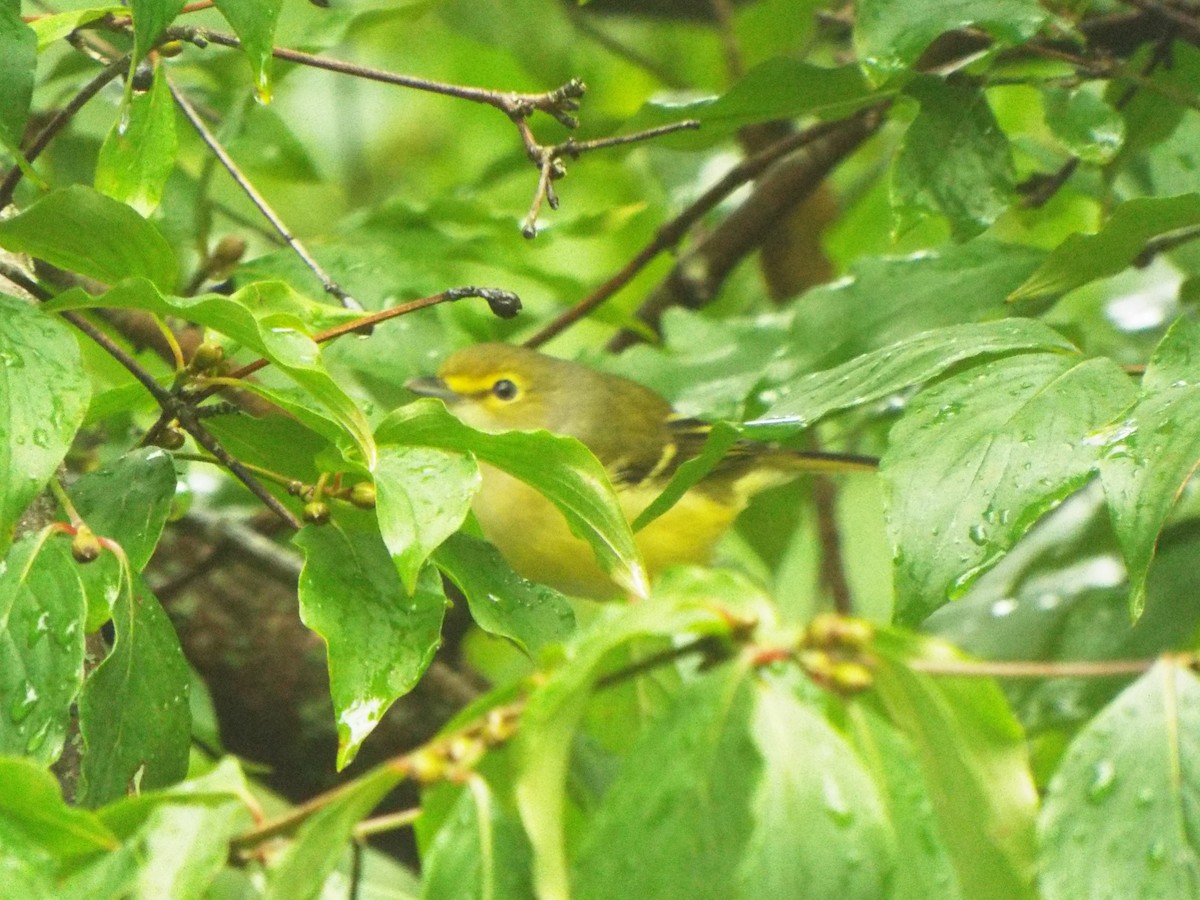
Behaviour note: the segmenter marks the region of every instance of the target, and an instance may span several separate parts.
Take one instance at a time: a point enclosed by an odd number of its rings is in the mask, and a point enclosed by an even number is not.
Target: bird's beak
[[[412,378],[405,382],[405,387],[417,395],[439,398],[449,405],[462,398],[454,391],[439,377],[424,377]]]

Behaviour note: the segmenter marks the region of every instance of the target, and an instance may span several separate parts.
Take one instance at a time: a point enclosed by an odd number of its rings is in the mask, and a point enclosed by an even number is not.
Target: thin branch
[[[1192,241],[1200,239],[1200,226],[1189,226],[1149,239],[1141,251],[1133,261],[1133,265],[1140,268],[1148,266],[1158,254],[1167,252]]]
[[[1158,0],[1122,0],[1122,1],[1143,11],[1171,22],[1185,32],[1192,43],[1200,43],[1200,18],[1194,14]]]
[[[848,616],[853,615],[852,595],[846,574],[842,550],[841,538],[836,516],[837,486],[831,478],[819,476],[813,479],[812,487],[818,537],[821,553],[819,568],[819,580],[829,589],[836,612]]]
[[[780,219],[814,191],[832,169],[878,129],[882,122],[881,107],[877,106],[834,124],[823,138],[780,160],[758,179],[750,197],[677,260],[671,272],[645,300],[637,312],[637,317],[656,334],[663,311],[675,306],[697,309],[708,303],[733,268],[761,244]],[[609,350],[618,351],[644,338],[638,332],[626,328],[609,342]]]
[[[114,341],[77,313],[68,310],[60,315],[89,337],[132,374],[151,395],[163,410],[165,415],[178,420],[181,426],[203,447],[219,460],[265,505],[291,527],[299,529],[302,523],[276,498],[200,424],[193,407],[164,387]]]
[[[535,111],[548,113],[569,129],[579,124],[571,114],[579,108],[578,100],[586,91],[586,86],[578,79],[573,79],[553,90],[540,93],[517,93],[444,83],[357,64],[282,47],[272,47],[272,54],[275,58],[382,83],[414,89],[484,104],[500,110],[512,119],[525,119]],[[166,29],[166,39],[187,41],[201,47],[210,42],[238,50],[242,43],[233,35],[200,27],[178,26]]]
[[[580,142],[570,138],[556,145],[544,146],[537,144],[527,124],[519,121],[518,128],[530,158],[539,167],[539,179],[529,211],[521,226],[522,235],[531,240],[537,233],[536,222],[543,202],[547,202],[552,209],[558,209],[558,201],[553,189],[553,181],[565,176],[567,170],[562,160],[565,156],[576,160],[582,153],[651,139],[682,130],[692,130],[701,127],[697,120],[683,120],[636,133]]]
[[[754,179],[780,159],[828,135],[841,126],[840,122],[818,124],[778,141],[761,151],[739,162],[681,213],[658,229],[655,235],[625,266],[572,308],[561,314],[524,342],[527,347],[539,347],[588,315],[622,289],[659,254],[675,247],[692,227],[721,202],[745,183]]]
[[[1009,678],[1094,678],[1141,674],[1150,669],[1158,660],[1154,659],[1049,662],[1041,661],[982,661],[913,659],[905,663],[910,669],[931,675]]]
[[[111,62],[88,82],[44,127],[24,152],[25,160],[31,164],[43,152],[53,139],[72,119],[78,112],[108,84],[124,71],[128,69],[130,57],[126,55]],[[23,172],[20,166],[14,166],[0,183],[0,210],[11,202],[14,191],[23,176]]]
[[[175,102],[206,145],[249,199],[289,246],[321,282],[325,292],[337,298],[347,308],[357,310],[363,309],[345,290],[340,287],[294,235],[253,184],[243,173],[213,133],[208,129],[200,115],[184,94],[168,76],[167,84]]]

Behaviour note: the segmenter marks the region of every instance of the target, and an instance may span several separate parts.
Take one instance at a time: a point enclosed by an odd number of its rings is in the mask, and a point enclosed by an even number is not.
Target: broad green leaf
[[[1133,263],[1151,238],[1183,228],[1200,224],[1200,193],[1191,193],[1172,197],[1138,197],[1120,204],[1098,233],[1091,235],[1073,234],[1055,248],[1043,264],[1008,296],[1010,302],[1034,302],[1056,297],[1096,280],[1117,274]]]
[[[0,565],[0,754],[24,755],[48,765],[59,757],[68,728],[70,705],[83,685],[85,595],[82,583],[67,546],[68,538],[43,532],[18,542]]]
[[[31,760],[0,757],[0,834],[6,838],[17,835],[39,847],[58,860],[90,856],[115,849],[119,843],[117,838],[94,813],[66,804],[61,795],[59,784],[49,772]]]
[[[874,688],[890,720],[907,736],[915,752],[943,842],[953,863],[962,896],[982,900],[1016,900],[1033,897],[1034,834],[1037,794],[1030,774],[1024,737],[999,688],[992,680],[968,677],[934,676],[917,671],[910,663],[922,660],[956,663],[963,658],[947,644],[932,639],[908,637],[895,632],[879,632],[873,645],[879,661],[875,671]]]
[[[568,871],[564,845],[564,811],[568,764],[572,744],[596,681],[603,673],[603,664],[610,654],[636,640],[650,636],[727,634],[729,624],[710,603],[684,602],[678,603],[656,602],[623,607],[606,606],[588,629],[566,645],[564,660],[529,697],[515,745],[519,768],[515,789],[518,808],[534,852],[534,882],[538,896],[555,900],[569,895]]]
[[[406,592],[377,529],[367,516],[340,510],[333,524],[306,527],[292,539],[306,554],[299,586],[300,613],[305,624],[320,635],[327,644],[330,690],[336,714],[339,743],[337,764],[339,771],[352,761],[364,739],[368,736],[393,702],[413,688],[428,666],[440,642],[440,633],[446,602],[439,576],[431,566],[423,570],[412,593]]]
[[[859,703],[848,708],[849,737],[860,759],[875,778],[895,844],[894,863],[888,896],[891,900],[924,900],[935,897],[941,900],[959,900],[963,897],[951,858],[939,833],[937,821],[914,747],[904,736],[878,714]]]
[[[133,570],[139,573],[148,563],[162,533],[176,490],[176,467],[169,454],[158,448],[150,447],[132,450],[109,465],[80,477],[71,487],[69,493],[80,515],[96,534],[114,540],[121,545]]]
[[[252,812],[258,808],[237,762],[228,757],[207,773],[161,790],[125,797],[97,811],[102,822],[121,838],[122,848],[110,858],[93,863],[72,877],[68,896],[110,896],[124,894],[124,890],[112,888],[124,882],[135,897],[207,898],[214,879],[227,865],[230,839],[253,824]]]
[[[978,575],[996,563],[1040,517],[1089,480],[1102,450],[1088,435],[1120,414],[1132,399],[1133,389],[1119,367],[1106,358],[1087,360],[1061,354],[1027,353],[982,364],[945,379],[919,394],[893,429],[879,469],[886,488],[888,529],[894,545],[898,620],[915,624],[949,600],[961,595]]]
[[[997,321],[949,326],[915,335],[882,349],[865,354],[829,370],[807,374],[772,388],[770,405],[757,419],[742,426],[748,436],[758,438],[781,437],[811,426],[829,414],[880,400],[905,388],[928,381],[965,360],[1031,350],[1074,350],[1073,346],[1058,333],[1037,321],[1026,319],[1009,319]]]
[[[960,241],[975,236],[992,224],[1008,207],[1013,190],[1013,171],[1008,140],[1000,129],[983,92],[974,86],[947,83],[931,77],[915,80],[906,90],[920,102],[920,112],[909,126],[892,169],[891,181],[892,206],[897,217],[896,230],[903,232],[929,214],[940,214],[949,221],[953,235]]]
[[[177,482],[174,464],[170,456],[158,447],[134,450],[107,466],[83,476],[71,486],[69,493],[81,516],[96,535],[116,541],[122,547],[132,571],[139,572],[146,566],[157,545],[175,496]],[[87,599],[86,633],[94,632],[110,618],[125,577],[122,561],[114,553],[106,552],[90,564],[79,569],[79,576],[84,586]]]
[[[669,712],[645,731],[601,801],[581,845],[574,878],[576,896],[603,898],[631,897],[748,898],[800,896],[808,898],[874,898],[884,895],[893,863],[893,849],[875,787],[850,748],[823,718],[776,683],[759,683],[743,665],[728,665],[698,679],[677,696]],[[647,765],[646,760],[670,761],[667,765]]]
[[[522,900],[533,895],[530,879],[530,848],[517,816],[504,807],[482,778],[476,776],[469,779],[465,789],[460,792],[448,822],[438,830],[422,860],[422,897],[431,900]]]
[[[53,192],[35,202],[17,216],[0,221],[0,247],[36,257],[58,267],[113,285],[125,278],[144,277],[162,290],[174,289],[178,276],[178,266],[173,250],[157,228],[129,207],[82,185],[73,185]]]
[[[639,531],[673,507],[689,489],[698,483],[713,470],[740,438],[740,430],[728,424],[718,422],[713,425],[700,452],[696,456],[681,463],[659,496],[640,512],[632,525],[634,532]]]
[[[54,310],[98,307],[140,309],[163,317],[174,316],[201,324],[266,357],[307,394],[303,402],[285,397],[267,387],[247,382],[245,388],[278,402],[312,428],[332,439],[350,437],[368,468],[374,464],[375,447],[365,415],[325,368],[313,333],[354,317],[354,313],[313,302],[278,282],[254,283],[230,296],[208,294],[191,297],[165,296],[144,280],[130,280],[95,298],[75,289],[62,294],[47,306]],[[322,417],[328,417],[344,434],[321,426]],[[315,402],[325,410],[307,409]]]
[[[133,584],[122,591],[114,607],[115,642],[108,655],[88,678],[79,702],[80,731],[85,745],[79,789],[80,803],[96,807],[135,790],[150,790],[175,783],[186,774],[190,739],[189,674],[174,628],[154,596],[138,577]]]
[[[8,1],[0,5],[0,144],[14,151],[20,146],[32,98],[37,51],[37,36],[21,19],[19,2]]]
[[[1034,0],[862,0],[855,9],[854,43],[859,61],[877,82],[882,82],[910,67],[934,39],[943,33],[976,25],[1001,44],[1018,44],[1035,35],[1049,14]]]
[[[940,327],[1003,317],[1006,313],[1004,298],[1045,259],[1045,251],[982,238],[963,244],[951,245],[902,257],[867,257],[853,264],[846,279],[808,291],[796,302],[791,339],[791,352],[799,364],[796,372],[832,367],[865,352],[892,345],[921,332]]]
[[[1200,895],[1200,684],[1194,674],[1176,662],[1165,659],[1122,693],[1074,738],[1050,784],[1039,822],[1041,850],[1039,884],[1047,900],[1093,896],[1174,898]]]
[[[175,129],[174,106],[163,67],[156,66],[152,87],[147,91],[132,94],[102,144],[97,162],[94,186],[99,192],[128,205],[143,216],[149,216],[158,206],[168,178],[174,169],[178,143]]]
[[[1146,579],[1160,531],[1200,460],[1200,325],[1183,316],[1172,326],[1154,353],[1142,381],[1142,393],[1124,421],[1100,436],[1104,454],[1099,467],[1115,531],[1123,550],[1129,572],[1131,609],[1136,617],[1142,610]]]
[[[134,50],[133,65],[139,63],[153,47],[165,28],[170,25],[183,8],[185,0],[130,0],[134,31]]]
[[[25,301],[0,294],[0,555],[10,546],[14,527],[24,510],[44,487],[63,458],[81,422],[89,400],[90,384],[82,363],[78,343],[65,324]]]
[[[283,0],[216,0],[216,6],[239,37],[242,47],[253,69],[257,94],[262,103],[270,102],[271,96],[270,78],[274,33]]]
[[[118,4],[96,7],[40,16],[30,23],[29,27],[34,31],[37,37],[37,49],[39,53],[56,41],[64,38],[80,27],[110,14],[122,14],[127,12],[127,8]]]
[[[551,588],[528,581],[514,572],[495,548],[485,541],[460,533],[450,537],[434,552],[433,561],[438,568],[465,595],[474,622],[486,632],[510,639],[535,660],[544,647],[562,642],[575,631],[575,614],[567,598]]]
[[[404,777],[403,770],[394,766],[383,766],[372,771],[346,786],[334,800],[309,817],[299,829],[287,850],[269,870],[265,900],[305,900],[319,896],[326,879],[349,848],[354,829]]]
[[[492,434],[475,431],[447,412],[439,400],[421,400],[396,410],[376,429],[378,442],[434,447],[460,452],[467,452],[536,488],[561,510],[574,534],[590,544],[600,564],[620,585],[643,597],[647,589],[645,572],[627,522],[601,464],[577,441],[541,431]]]
[[[432,552],[464,522],[480,483],[479,469],[474,460],[461,454],[425,447],[401,447],[386,445],[382,447],[374,474],[377,497],[376,512],[382,537],[395,563],[405,590],[411,593],[415,588],[419,573]]]
[[[813,898],[874,898],[887,894],[897,853],[877,787],[850,745],[816,709],[799,701],[779,683],[755,683],[749,734],[762,761],[751,810],[752,831],[738,867],[738,896],[750,899],[797,894]]]
[[[841,118],[881,98],[874,94],[857,66],[824,67],[784,57],[775,57],[753,68],[723,96],[680,104],[661,104],[651,100],[623,127],[623,131],[636,131],[690,119],[701,122],[700,130],[682,132],[659,139],[657,143],[683,149],[698,149],[711,146],[750,124],[811,116]]]
[[[1085,88],[1069,89],[1051,86],[1042,89],[1045,120],[1055,135],[1070,152],[1085,162],[1100,165],[1110,162],[1120,149],[1124,139],[1124,121],[1118,112],[1098,94]]]

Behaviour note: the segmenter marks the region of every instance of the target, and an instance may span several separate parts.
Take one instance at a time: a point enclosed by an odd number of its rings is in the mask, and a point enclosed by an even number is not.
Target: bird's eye
[[[517,385],[511,380],[505,378],[497,380],[492,386],[491,392],[496,398],[506,401],[514,399],[519,392]]]

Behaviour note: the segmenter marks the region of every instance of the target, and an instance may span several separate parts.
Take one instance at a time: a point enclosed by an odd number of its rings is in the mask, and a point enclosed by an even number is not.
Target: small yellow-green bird
[[[701,451],[710,428],[706,423],[678,415],[663,397],[634,381],[521,347],[485,342],[453,353],[440,367],[437,377],[414,379],[407,386],[417,394],[442,398],[451,412],[467,425],[486,432],[541,429],[578,439],[604,465],[626,516],[632,522],[662,491],[678,466]],[[874,470],[877,461],[868,457],[787,450],[751,441],[739,441],[725,458],[673,506],[634,536],[650,577],[674,564],[706,562],[715,543],[757,491],[785,482],[800,473]],[[560,511],[533,488],[497,469],[482,465],[483,482],[473,508],[485,535],[521,575],[575,596],[610,600],[622,591],[599,567],[588,544],[571,533]]]

